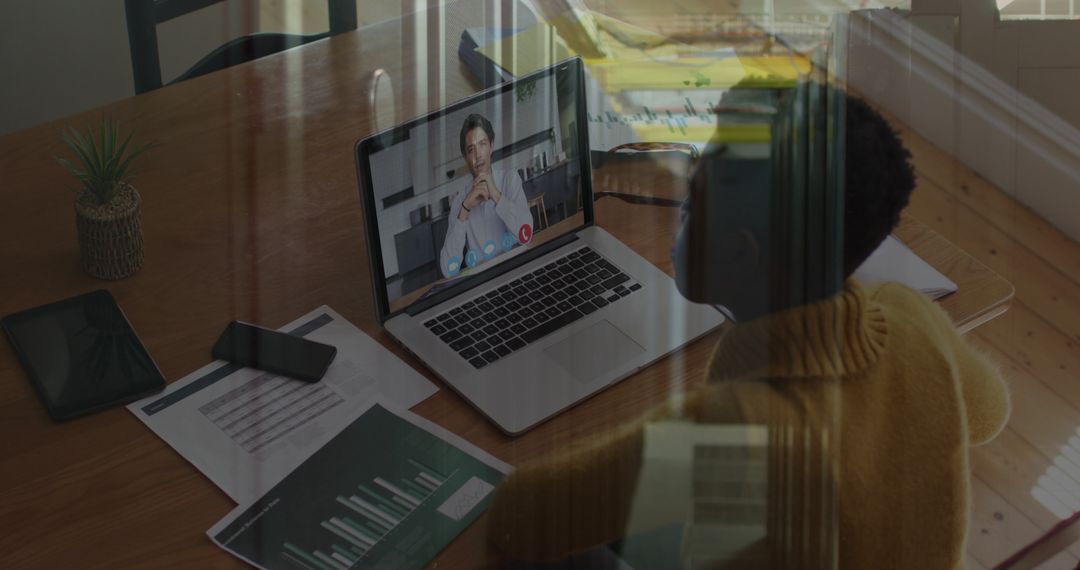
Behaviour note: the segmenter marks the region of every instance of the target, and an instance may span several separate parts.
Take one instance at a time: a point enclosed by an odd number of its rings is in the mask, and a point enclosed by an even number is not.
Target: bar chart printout
[[[439,436],[422,426],[427,422],[405,411],[400,415],[376,404],[253,504],[240,506],[207,533],[223,549],[261,568],[276,569],[344,570],[351,568],[421,568],[486,509],[494,489],[510,468],[448,432]]]

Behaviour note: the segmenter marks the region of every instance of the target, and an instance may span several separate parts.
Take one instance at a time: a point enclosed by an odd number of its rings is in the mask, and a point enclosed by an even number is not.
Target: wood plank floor
[[[971,568],[990,568],[1035,539],[1069,513],[1080,510],[1080,334],[1080,245],[1054,228],[1042,218],[903,125],[895,123],[913,156],[919,182],[908,212],[1010,280],[1016,288],[1016,299],[1006,315],[971,332],[967,339],[999,364],[1011,387],[1013,410],[1007,427],[997,440],[972,450],[973,485],[967,561]],[[1041,565],[1050,569],[1076,567],[1080,558],[1080,542]]]

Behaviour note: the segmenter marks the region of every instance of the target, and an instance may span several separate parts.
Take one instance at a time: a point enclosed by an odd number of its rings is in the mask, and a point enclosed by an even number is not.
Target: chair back
[[[147,92],[163,86],[157,36],[157,25],[224,1],[225,0],[124,0],[135,89],[136,94]],[[307,35],[276,33],[260,33],[247,35],[229,41],[201,59],[170,83],[178,82],[308,43],[320,39],[357,28],[356,0],[328,0],[329,31],[323,33]]]

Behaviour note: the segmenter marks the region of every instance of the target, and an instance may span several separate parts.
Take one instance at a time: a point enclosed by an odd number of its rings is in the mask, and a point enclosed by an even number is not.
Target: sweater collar
[[[755,377],[792,377],[843,376],[864,370],[875,363],[884,347],[887,334],[886,322],[881,306],[866,297],[864,291],[854,279],[848,279],[842,292],[819,302],[775,313],[734,326],[720,341],[711,360],[710,375],[714,380],[751,375]]]

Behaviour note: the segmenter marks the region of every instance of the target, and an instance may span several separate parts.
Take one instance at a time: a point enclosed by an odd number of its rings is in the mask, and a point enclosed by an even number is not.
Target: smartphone
[[[271,329],[234,320],[227,327],[213,347],[212,353],[214,358],[309,382],[319,381],[324,375],[336,355],[337,350],[334,346],[316,342]]]

